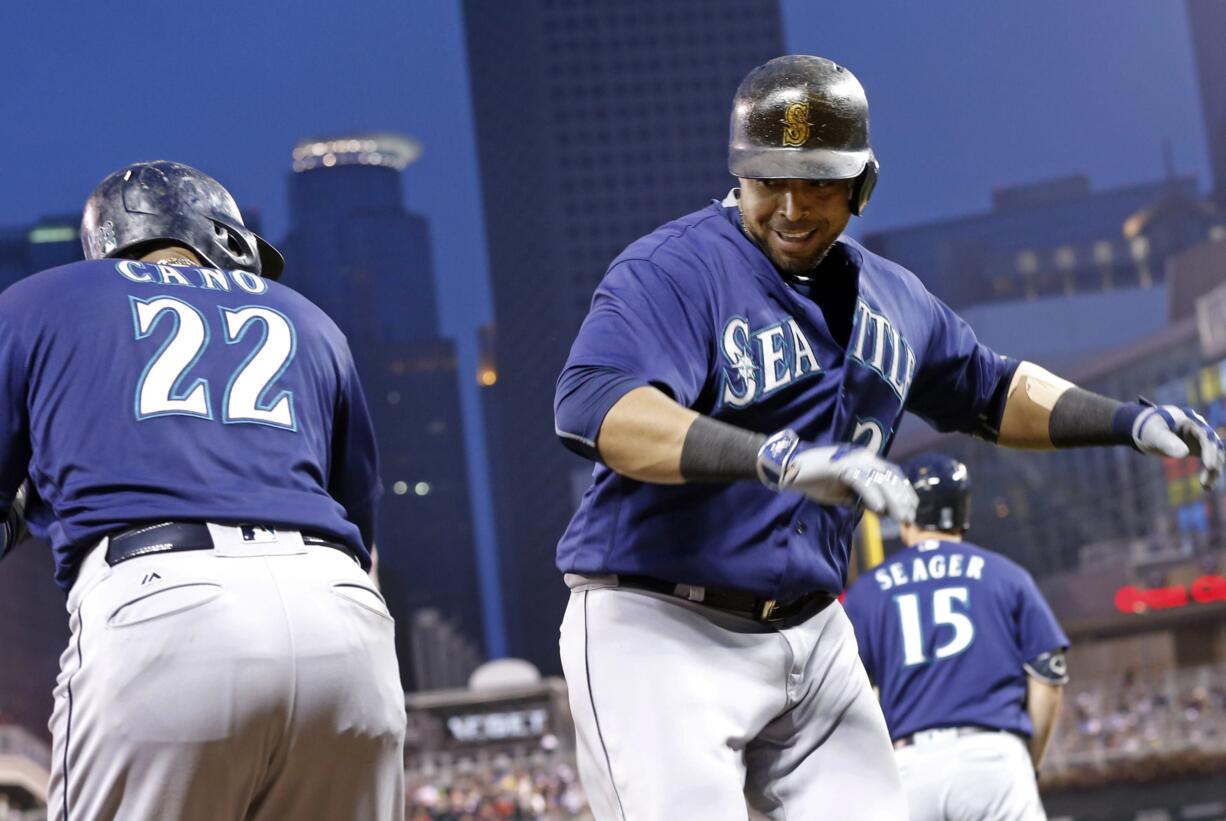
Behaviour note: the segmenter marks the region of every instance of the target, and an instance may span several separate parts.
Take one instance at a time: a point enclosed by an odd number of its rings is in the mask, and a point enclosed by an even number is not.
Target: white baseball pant
[[[405,709],[394,647],[392,618],[367,576],[350,556],[331,547],[304,545],[296,532],[281,532],[271,544],[246,545],[234,528],[212,527],[215,549],[147,555],[110,566],[105,561],[107,539],[90,551],[67,600],[72,638],[62,656],[52,719],[53,757],[48,818],[60,821],[271,819],[402,819]]]
[[[859,658],[851,624],[837,601],[802,623],[782,629],[666,595],[610,586],[608,581],[580,580],[573,590],[561,629],[560,648],[577,735],[580,776],[596,819],[703,819],[707,821],[746,821],[751,810],[779,820],[898,821],[906,818],[906,807],[884,719]]]

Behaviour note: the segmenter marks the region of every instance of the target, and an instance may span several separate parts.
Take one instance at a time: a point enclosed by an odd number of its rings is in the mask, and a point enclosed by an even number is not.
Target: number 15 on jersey
[[[904,666],[909,667],[955,656],[966,650],[973,641],[975,631],[973,622],[967,614],[969,607],[969,592],[967,587],[947,587],[932,591],[931,595],[911,593],[894,596],[899,617],[904,654]],[[926,656],[925,649],[935,640],[934,633],[943,626],[951,629],[943,631],[949,638],[932,648],[932,657]]]

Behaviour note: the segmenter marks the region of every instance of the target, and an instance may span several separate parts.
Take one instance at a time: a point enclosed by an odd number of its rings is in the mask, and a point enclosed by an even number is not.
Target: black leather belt
[[[111,535],[107,547],[106,562],[111,566],[141,556],[159,553],[214,549],[213,541],[207,525],[201,522],[163,522],[137,526]],[[305,544],[326,546],[342,551],[357,561],[352,549],[334,538],[303,532],[302,537]]]
[[[697,587],[669,582],[648,576],[618,574],[619,586],[664,594],[747,617],[760,622],[773,623],[803,620],[819,613],[837,599],[833,594],[822,592],[811,593],[786,601],[761,598],[750,592],[732,588],[710,587]],[[694,596],[691,591],[702,590],[701,597]]]
[[[1017,736],[1025,741],[1029,741],[1024,736],[1013,731],[995,728],[971,726],[958,726],[954,727],[947,727],[929,728],[894,740],[893,745],[896,750],[916,745],[915,736],[927,733],[947,733],[959,737],[988,733],[1006,733]]]

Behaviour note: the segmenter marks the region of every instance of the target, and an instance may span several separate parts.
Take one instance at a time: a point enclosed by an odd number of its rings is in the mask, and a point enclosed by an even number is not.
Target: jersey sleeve
[[[979,342],[970,326],[944,303],[930,294],[925,294],[930,332],[907,403],[908,408],[938,430],[995,435],[1003,408],[1005,391],[1018,364],[1016,360],[997,354]]]
[[[375,537],[375,508],[383,490],[379,475],[378,454],[373,426],[360,381],[351,358],[346,350],[332,432],[332,467],[328,484],[328,493],[346,508],[347,517],[359,528],[364,543],[368,550],[373,546]]]
[[[1066,649],[1070,642],[1030,574],[1018,567],[1015,588],[1016,638],[1023,662],[1028,662],[1045,653]]]
[[[702,391],[711,365],[713,338],[709,293],[698,284],[697,272],[682,272],[680,277],[647,260],[630,260],[614,264],[596,292],[590,309],[574,342],[565,367],[559,378],[555,398],[555,421],[559,437],[593,447],[605,414],[627,391],[646,385],[658,387],[684,406],[692,405]]]

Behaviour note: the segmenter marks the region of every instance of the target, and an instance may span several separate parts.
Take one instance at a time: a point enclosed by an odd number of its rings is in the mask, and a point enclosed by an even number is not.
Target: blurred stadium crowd
[[[462,761],[448,774],[408,771],[406,781],[406,818],[410,821],[473,821],[489,819],[507,819],[514,821],[525,819],[582,819],[591,817],[571,756],[536,757],[517,760],[503,756],[491,761],[478,764],[470,761]]]
[[[1090,787],[1112,782],[1134,781],[1141,782],[1218,771],[1226,762],[1226,666],[1212,665],[1153,673],[1126,672],[1119,680],[1084,684],[1071,682],[1041,783],[1047,788]]]
[[[1086,789],[1117,784],[1142,784],[1160,780],[1219,772],[1226,763],[1226,665],[1206,666],[1158,672],[1129,671],[1117,679],[1072,682],[1066,695],[1055,737],[1040,780],[1044,790]],[[405,782],[410,821],[473,821],[488,819],[575,819],[590,818],[570,754],[540,754],[526,757],[458,758],[448,766],[409,771]]]

